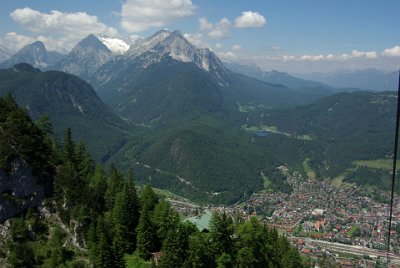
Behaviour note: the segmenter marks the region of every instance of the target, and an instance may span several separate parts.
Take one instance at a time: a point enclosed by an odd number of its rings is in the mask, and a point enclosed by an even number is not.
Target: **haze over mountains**
[[[212,50],[195,48],[179,31],[162,30],[149,37],[136,40],[128,49],[124,41],[91,35],[82,40],[66,55],[51,53],[39,41],[25,47],[0,64],[5,69],[0,71],[0,94],[12,93],[18,104],[26,108],[34,119],[43,113],[48,114],[59,136],[70,126],[78,139],[84,140],[97,159],[106,162],[115,162],[126,170],[133,167],[142,183],[149,183],[193,199],[221,203],[233,203],[255,191],[261,190],[264,173],[278,190],[283,183],[276,171],[276,166],[283,165],[302,170],[303,161],[310,161],[315,171],[322,176],[332,178],[345,172],[358,160],[387,158],[389,144],[381,142],[369,153],[361,149],[374,140],[381,141],[382,133],[391,133],[393,97],[391,93],[376,94],[372,92],[337,94],[342,91],[355,91],[360,83],[348,83],[347,88],[337,88],[327,84],[299,78],[278,71],[264,72],[258,68],[233,64],[224,64]],[[335,148],[354,149],[361,153],[339,159]],[[366,122],[359,127],[358,136],[352,136],[356,122]],[[364,117],[371,112],[388,120]],[[343,132],[337,131],[333,126],[346,128]],[[38,70],[27,64],[14,64],[25,62],[43,70]],[[261,131],[264,135],[255,135],[253,130]],[[379,124],[371,123],[374,119],[379,120]]]
[[[398,71],[390,72],[374,69],[364,69],[366,70],[342,71],[338,71],[326,73],[315,73],[307,75],[302,75],[303,78],[322,82],[322,83],[326,83],[334,87],[350,87],[378,91],[396,90],[398,83]]]

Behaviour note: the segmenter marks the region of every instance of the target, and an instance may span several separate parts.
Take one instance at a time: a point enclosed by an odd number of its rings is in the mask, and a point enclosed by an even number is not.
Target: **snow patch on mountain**
[[[125,53],[129,48],[130,46],[124,41],[120,39],[116,38],[112,38],[101,36],[99,37],[98,37],[101,42],[110,49],[113,53],[117,55],[121,55]]]

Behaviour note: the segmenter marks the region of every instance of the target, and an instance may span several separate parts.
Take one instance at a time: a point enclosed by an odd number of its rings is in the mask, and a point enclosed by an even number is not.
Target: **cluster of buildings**
[[[316,259],[327,258],[344,267],[356,267],[360,265],[366,267],[369,262],[374,263],[378,259],[385,256],[387,246],[389,214],[390,208],[388,203],[380,202],[365,195],[360,187],[345,185],[338,187],[333,186],[330,182],[310,180],[303,178],[301,174],[296,172],[289,174],[287,168],[281,167],[281,171],[286,175],[286,182],[294,189],[290,194],[264,191],[253,194],[250,199],[241,204],[228,207],[208,207],[206,214],[203,208],[183,202],[171,202],[176,210],[195,217],[190,220],[196,223],[196,219],[204,225],[203,218],[198,215],[207,214],[205,218],[210,219],[210,211],[225,211],[235,217],[239,216],[246,220],[251,216],[256,216],[262,221],[284,233],[299,249],[303,255]],[[391,245],[390,250],[395,258],[400,262],[400,258],[397,254],[400,250],[399,236],[400,228],[400,213],[399,196],[394,201],[393,218],[391,232]],[[381,200],[389,200],[385,193],[379,193]],[[348,258],[349,253],[352,257]]]

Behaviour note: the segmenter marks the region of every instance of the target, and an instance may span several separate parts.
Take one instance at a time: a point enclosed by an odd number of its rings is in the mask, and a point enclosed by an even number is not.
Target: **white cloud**
[[[390,57],[400,57],[400,46],[394,46],[394,47],[386,49],[381,53],[383,56]]]
[[[231,50],[236,51],[238,51],[242,49],[242,47],[240,45],[236,44],[232,46]]]
[[[224,46],[220,43],[216,43],[215,46],[216,49],[219,49],[223,47]]]
[[[236,60],[237,59],[237,55],[233,52],[231,51],[227,51],[229,52],[220,52],[216,54],[224,61],[231,62]]]
[[[361,51],[353,50],[351,54],[351,57],[354,58],[362,58],[373,59],[377,58],[377,53],[373,51],[369,52],[365,52]]]
[[[353,50],[351,54],[346,54],[346,53],[339,55],[330,54],[326,55],[321,54],[315,55],[307,54],[299,56],[289,55],[284,55],[279,58],[283,61],[301,61],[305,62],[330,61],[337,61],[360,60],[374,60],[378,58],[378,57],[377,53],[373,51],[367,52]]]
[[[96,16],[89,15],[85,12],[65,13],[55,10],[54,10],[49,13],[42,13],[27,7],[22,9],[17,9],[10,14],[10,17],[25,28],[36,33],[50,33],[59,35],[86,36],[91,33],[96,34],[106,34],[112,36],[119,34],[115,28],[109,27],[99,21]]]
[[[204,37],[202,33],[187,33],[183,35],[190,43],[199,48],[206,48],[210,46],[204,41]]]
[[[36,34],[36,36],[24,36],[13,33],[8,33],[9,42],[19,43],[15,46],[20,47],[26,44],[26,39],[39,40],[45,43],[46,47],[51,50],[56,50],[65,52],[71,49],[75,44],[88,35],[92,33],[98,35],[103,34],[108,36],[115,37],[119,35],[117,29],[110,27],[99,21],[97,17],[90,15],[85,12],[66,13],[54,10],[49,13],[45,13],[26,7],[21,9],[17,9],[10,13],[10,17],[16,22],[26,29]]]
[[[12,32],[8,32],[2,42],[4,46],[14,50],[11,52],[15,52],[17,51],[26,45],[35,41],[37,40],[32,37],[27,36],[16,34],[18,33]]]
[[[208,21],[205,17],[203,17],[199,19],[199,25],[200,31],[211,30],[213,28],[213,24],[209,22]]]
[[[291,61],[296,60],[296,57],[292,55],[284,55],[283,57],[282,55],[282,60],[285,61]]]
[[[207,36],[210,38],[218,40],[227,38],[230,36],[229,29],[231,27],[231,23],[228,19],[224,17],[219,22],[214,25],[213,26],[208,33]]]
[[[304,55],[299,58],[302,61],[320,61],[325,59],[325,56],[320,54],[321,55]]]
[[[235,20],[235,27],[239,28],[256,27],[261,27],[265,25],[266,23],[266,19],[261,15],[257,12],[248,11],[244,11],[241,16],[237,17]]]
[[[196,8],[197,7],[193,5],[191,0],[125,0],[122,6],[121,15],[122,18],[121,23],[122,28],[123,28],[129,32],[140,32],[153,27],[162,27],[171,23],[180,18],[187,17],[193,15]]]
[[[58,48],[62,48],[65,45],[63,41],[58,40],[51,37],[48,37],[41,35],[33,37],[34,36],[29,36],[17,34],[16,32],[10,32],[6,34],[6,35],[2,40],[2,44],[13,52],[17,52],[19,50],[23,47],[36,41],[40,41],[44,43],[46,47],[46,49],[54,51],[54,50],[58,50],[62,51]]]

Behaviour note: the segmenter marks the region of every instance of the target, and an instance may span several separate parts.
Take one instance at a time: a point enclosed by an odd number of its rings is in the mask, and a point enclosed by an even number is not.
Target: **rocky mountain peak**
[[[150,50],[165,39],[172,33],[167,30],[160,30],[151,36],[147,38],[139,40],[134,44],[133,44],[126,53],[127,57],[133,58],[145,52]]]
[[[71,51],[71,53],[74,53],[85,52],[81,50],[88,50],[86,49],[95,50],[100,50],[108,52],[111,52],[106,45],[103,44],[95,35],[91,34],[85,38],[80,41]]]
[[[21,49],[10,58],[7,60],[1,63],[0,67],[7,68],[12,66],[18,63],[28,63],[38,68],[46,68],[49,64],[49,56],[44,44],[40,40],[35,42],[27,45]]]
[[[132,60],[146,53],[143,66],[144,68],[159,61],[164,55],[168,55],[173,59],[178,61],[187,63],[191,62],[198,66],[201,69],[212,74],[219,84],[226,85],[227,81],[226,77],[227,71],[225,67],[218,57],[213,52],[208,49],[199,49],[192,44],[182,35],[180,31],[175,31],[171,32],[165,29],[159,31],[148,38],[141,40],[132,46],[130,48],[125,55],[127,60]]]
[[[91,75],[99,68],[106,63],[114,59],[115,57],[112,51],[105,45],[95,36],[92,33],[78,43],[71,51],[58,65],[56,69],[79,76],[80,78],[88,80]]]

